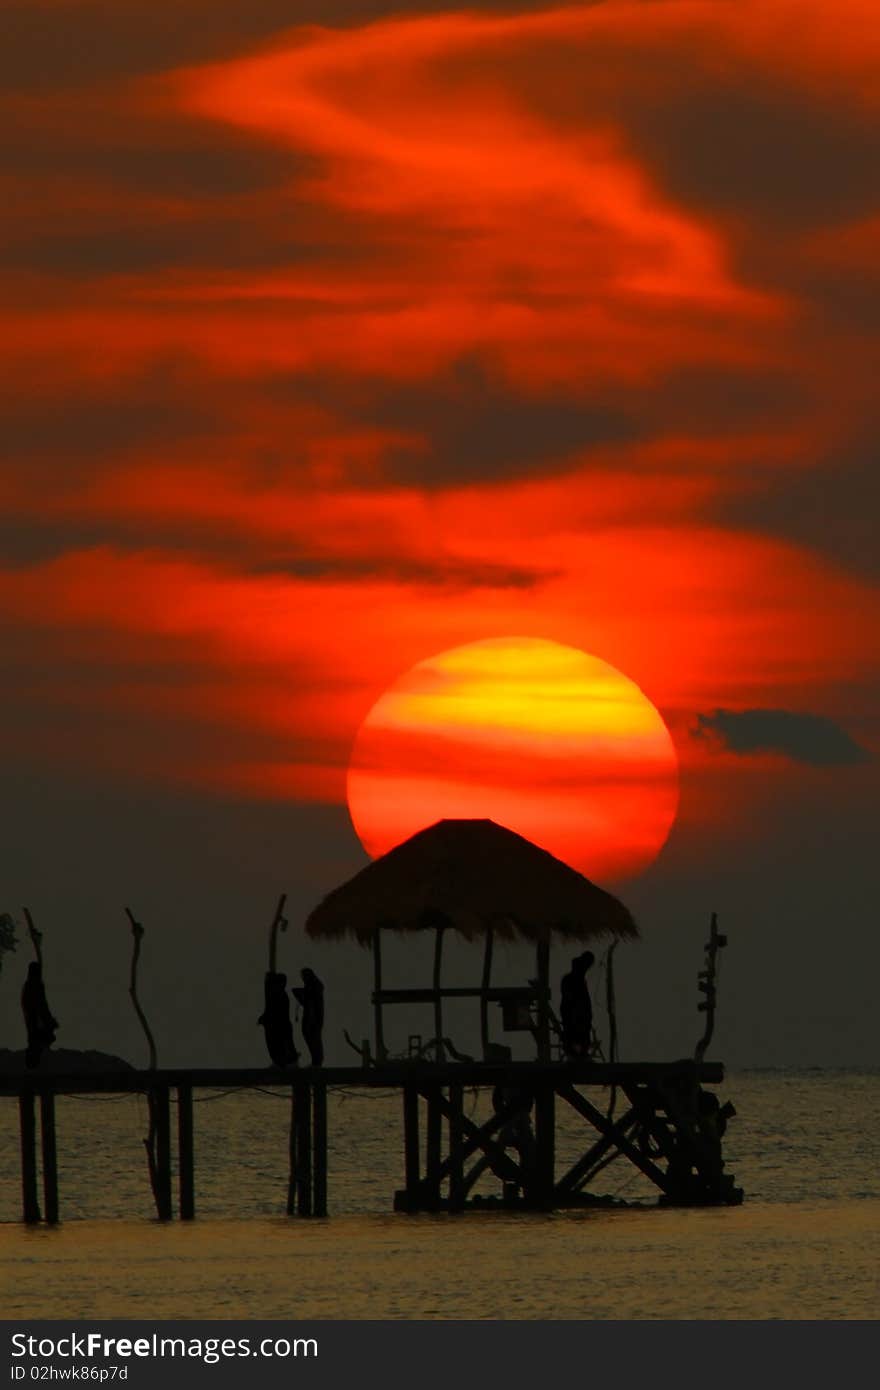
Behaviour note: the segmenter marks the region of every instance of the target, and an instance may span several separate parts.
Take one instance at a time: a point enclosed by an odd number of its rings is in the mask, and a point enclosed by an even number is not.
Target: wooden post
[[[298,1087],[294,1084],[291,1088],[291,1109],[289,1139],[289,1168],[286,1213],[289,1218],[295,1214],[296,1206],[296,1184],[298,1169],[298,1146],[299,1134],[297,1118]]]
[[[37,1224],[41,1219],[37,1190],[35,1098],[32,1090],[23,1090],[19,1095],[23,1213],[23,1221],[28,1224]]]
[[[549,1005],[549,970],[550,946],[549,937],[538,941],[536,951],[538,989],[537,1018],[537,1037],[538,1059],[545,1062],[550,1060]]]
[[[194,1178],[193,1106],[192,1087],[190,1083],[180,1083],[177,1088],[178,1112],[178,1135],[179,1213],[181,1220],[191,1220],[195,1217]]]
[[[171,1160],[170,1091],[169,1085],[155,1086],[152,1092],[156,1130],[156,1197],[157,1213],[160,1220],[173,1220]]]
[[[493,930],[490,925],[486,930],[480,1001],[480,1017],[483,1060],[488,1060],[489,1043],[488,998],[488,992],[490,988],[493,951]]]
[[[403,1088],[405,1180],[407,1207],[409,1211],[415,1210],[419,1203],[420,1165],[419,1130],[419,1098],[417,1088],[411,1084],[405,1084]]]
[[[383,1028],[383,1012],[382,1003],[379,997],[382,987],[382,976],[381,945],[380,938],[381,928],[377,926],[373,932],[374,984],[374,1018],[376,1061],[380,1064],[386,1059],[386,1053]]]
[[[440,1095],[440,1088],[432,1085],[427,1092],[426,1159],[426,1182],[430,1196],[430,1201],[435,1207],[439,1207],[440,1191],[440,1178],[442,1135],[442,1111],[439,1103]]]
[[[534,1174],[534,1199],[541,1206],[552,1206],[555,1175],[555,1091],[552,1083],[543,1080],[536,1091],[535,1101],[536,1170]]]
[[[441,984],[442,949],[444,928],[438,925],[435,929],[435,943],[433,973],[435,1049],[435,1058],[438,1063],[442,1063],[445,1056],[445,1051],[443,1039],[443,1020]]]
[[[298,1216],[309,1217],[312,1213],[311,1092],[310,1084],[300,1083],[296,1088],[296,1094],[294,1104],[294,1121],[297,1133],[296,1146],[296,1211]]]
[[[44,1203],[45,1219],[48,1224],[57,1225],[59,1218],[57,1155],[55,1116],[55,1098],[53,1090],[44,1090],[40,1097]]]
[[[320,1081],[315,1081],[313,1090],[314,1196],[313,1206],[315,1217],[327,1217],[327,1099],[326,1084]]]
[[[449,1188],[449,1210],[460,1210],[464,1201],[464,1160],[463,1089],[461,1084],[456,1082],[449,1085],[449,1161],[450,1165]]]

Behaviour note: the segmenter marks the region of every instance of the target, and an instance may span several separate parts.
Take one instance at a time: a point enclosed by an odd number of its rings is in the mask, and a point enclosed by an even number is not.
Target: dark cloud
[[[754,709],[739,711],[717,709],[711,713],[699,714],[692,733],[695,738],[716,738],[725,750],[741,755],[756,753],[781,753],[794,761],[814,766],[849,765],[869,761],[869,755],[848,733],[832,720],[824,716],[774,709]]]
[[[195,198],[249,193],[282,184],[315,170],[316,163],[297,151],[270,143],[264,136],[252,138],[235,128],[188,113],[170,114],[158,109],[139,109],[118,87],[86,98],[78,94],[48,93],[37,107],[31,99],[7,100],[0,125],[0,162],[6,172],[30,179],[57,177],[100,180],[116,187],[121,194],[143,193],[162,197]]]
[[[722,497],[717,515],[726,524],[785,537],[826,555],[844,569],[875,580],[880,573],[880,550],[877,543],[877,514],[880,503],[880,422],[872,429],[864,429],[857,438],[809,467],[761,474],[761,487]]]
[[[605,386],[595,392],[558,389],[540,395],[508,382],[477,356],[468,356],[429,381],[396,385],[335,375],[278,378],[265,384],[269,398],[285,403],[309,401],[340,412],[355,425],[406,435],[411,442],[390,447],[373,476],[356,479],[363,486],[403,485],[435,489],[508,482],[512,479],[568,473],[588,464],[590,449],[668,437],[694,438],[723,431],[741,433],[777,426],[802,410],[808,398],[802,386],[789,372],[697,366],[674,369],[645,386]]]
[[[62,488],[71,461],[83,461],[89,471],[103,459],[126,450],[208,435],[216,429],[216,419],[208,401],[172,366],[158,363],[153,369],[112,388],[98,391],[81,386],[66,393],[45,390],[20,405],[10,399],[3,402],[4,427],[0,458],[13,466],[45,459],[47,469]],[[78,468],[68,481],[82,481],[82,472]]]
[[[333,555],[322,551],[320,542],[281,542],[270,536],[250,534],[232,525],[200,525],[197,519],[149,520],[134,514],[104,522],[64,523],[56,520],[38,521],[13,517],[0,518],[0,561],[6,568],[24,569],[50,562],[73,552],[104,550],[181,558],[227,572],[249,576],[280,576],[291,579],[386,583],[464,591],[476,589],[529,590],[557,576],[552,569],[487,562],[445,555],[425,559],[386,552],[357,556]]]
[[[623,401],[573,397],[570,393],[537,395],[506,383],[476,357],[461,358],[452,370],[429,381],[392,385],[335,377],[293,379],[275,382],[270,389],[278,399],[303,396],[341,410],[358,424],[411,436],[414,442],[390,448],[373,482],[438,489],[505,481],[537,473],[563,472],[574,465],[571,457],[597,445],[623,442],[635,438],[643,429],[636,415]]]
[[[279,31],[302,24],[343,27],[389,17],[441,12],[450,8],[444,0],[424,0],[416,5],[375,0],[228,0],[178,0],[171,6],[152,0],[129,0],[115,5],[104,0],[8,0],[3,9],[3,41],[0,45],[0,80],[7,89],[21,90],[83,84],[110,77],[148,73],[170,67],[217,60],[260,44]],[[508,13],[533,7],[517,0],[482,0],[480,9]]]
[[[697,365],[668,372],[650,391],[633,393],[630,398],[648,416],[651,431],[670,430],[688,437],[721,430],[743,433],[754,429],[777,425],[802,410],[809,401],[807,388],[788,371],[760,368],[727,368]]]
[[[146,223],[132,217],[130,211],[120,209],[120,218],[105,213],[94,219],[98,225],[88,230],[66,230],[58,225],[38,232],[0,237],[0,255],[8,268],[53,275],[86,278],[154,272],[177,268],[212,270],[235,269],[267,269],[316,257],[328,259],[327,247],[312,241],[302,241],[282,228],[260,227],[244,216],[212,215],[207,211],[179,221]]]
[[[677,199],[722,213],[793,227],[839,223],[880,209],[880,188],[876,174],[880,161],[880,127],[871,111],[786,87],[775,77],[772,84],[751,71],[725,81],[713,73],[711,84],[691,81],[676,92],[664,91],[657,101],[636,102],[623,115],[630,137],[654,174]]]
[[[439,389],[437,385],[401,387],[385,394],[372,408],[377,423],[424,436],[427,447],[395,450],[386,462],[385,477],[391,481],[428,487],[454,486],[516,477],[563,466],[565,458],[592,446],[625,441],[638,434],[638,422],[622,407],[595,401],[555,397],[526,396],[491,377],[477,360],[462,361]]]

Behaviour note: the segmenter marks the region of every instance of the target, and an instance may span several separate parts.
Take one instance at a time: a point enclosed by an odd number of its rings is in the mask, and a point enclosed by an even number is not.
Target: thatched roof
[[[305,930],[313,937],[332,938],[352,934],[362,945],[370,942],[378,926],[407,932],[443,926],[453,928],[470,940],[491,928],[501,937],[537,940],[553,934],[578,941],[602,936],[635,937],[639,932],[627,908],[617,899],[532,842],[490,820],[449,820],[437,822],[389,851],[331,893],[310,913]]]

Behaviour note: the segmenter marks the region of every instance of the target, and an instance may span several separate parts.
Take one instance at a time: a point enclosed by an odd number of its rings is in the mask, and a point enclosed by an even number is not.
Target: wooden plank
[[[183,1083],[177,1087],[178,1115],[178,1166],[179,1188],[179,1215],[182,1220],[193,1220],[195,1215],[194,1178],[194,1139],[192,1086],[188,1083]]]
[[[519,1062],[493,1063],[447,1063],[395,1061],[367,1068],[362,1066],[322,1068],[322,1078],[328,1086],[385,1089],[423,1078],[444,1086],[455,1080],[466,1086],[493,1086],[498,1084],[529,1089],[546,1077],[556,1082],[587,1086],[648,1082],[684,1077],[695,1083],[715,1085],[725,1080],[723,1064],[712,1062],[698,1065],[686,1059],[673,1062],[610,1063],[576,1060],[559,1063]],[[25,1075],[0,1075],[0,1095],[17,1096],[24,1091],[50,1091],[56,1094],[146,1094],[155,1085],[177,1086],[188,1082],[194,1089],[277,1088],[285,1091],[290,1084],[290,1072],[268,1066],[260,1068],[189,1068],[62,1074],[41,1073],[38,1081]]]
[[[314,1215],[318,1217],[327,1217],[327,1190],[328,1170],[327,1147],[327,1097],[326,1086],[323,1081],[316,1081],[313,1086],[313,1133],[314,1155],[313,1186],[313,1205]]]
[[[55,1096],[50,1092],[43,1092],[40,1098],[44,1204],[45,1219],[48,1224],[57,1224],[59,1219],[57,1152],[55,1113]]]
[[[489,1136],[509,1122],[524,1106],[519,1104],[514,1104],[493,1116],[484,1126],[480,1127],[462,1113],[458,1122],[462,1131],[467,1137],[460,1145],[460,1153],[454,1154],[450,1149],[450,1156],[439,1166],[439,1180],[447,1176],[451,1178],[454,1163],[462,1162],[480,1148],[487,1156],[495,1172],[503,1180],[522,1185],[523,1175],[519,1165],[510,1157],[503,1145],[493,1142]],[[440,1092],[437,1098],[438,1109],[452,1122],[453,1113],[450,1101],[446,1101]]]
[[[605,1156],[616,1144],[619,1135],[625,1138],[627,1130],[632,1126],[637,1117],[635,1109],[631,1108],[618,1121],[614,1122],[613,1129],[599,1139],[563,1176],[556,1185],[556,1191],[560,1196],[578,1190],[584,1183],[591,1168]]]
[[[41,1219],[37,1188],[36,1134],[35,1101],[33,1089],[25,1089],[19,1095],[19,1104],[23,1221],[27,1224],[37,1224]]]
[[[442,986],[437,989],[430,987],[381,989],[373,992],[372,998],[374,1003],[378,1001],[388,1004],[433,1003],[438,993],[443,998],[467,999],[472,998],[482,998],[484,992],[481,986],[466,987],[462,986]],[[493,986],[486,995],[488,1002],[502,1002],[511,1000],[515,1002],[534,1003],[539,997],[539,992],[527,986]]]

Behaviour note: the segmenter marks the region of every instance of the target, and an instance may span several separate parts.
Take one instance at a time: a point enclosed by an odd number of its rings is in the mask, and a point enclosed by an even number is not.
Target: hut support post
[[[314,1157],[313,1186],[313,1214],[318,1217],[327,1217],[327,1092],[325,1082],[314,1082],[313,1093],[313,1135]]]
[[[462,1208],[465,1196],[464,1173],[464,1136],[463,1091],[462,1085],[456,1082],[449,1085],[449,1210],[456,1211]]]
[[[442,952],[444,927],[438,926],[435,930],[435,941],[433,975],[435,1051],[436,1062],[442,1063],[445,1056],[445,1050],[443,1038],[443,1016],[441,986]]]
[[[435,1208],[439,1206],[440,1196],[440,1178],[442,1135],[442,1113],[440,1103],[440,1088],[432,1085],[427,1092],[426,1157],[426,1179],[429,1203]]]
[[[484,1061],[488,1060],[489,1046],[489,1029],[488,1008],[489,1004],[488,993],[491,986],[491,976],[493,952],[493,928],[489,926],[486,932],[481,986],[480,1007],[481,1041]]]
[[[381,928],[377,926],[373,933],[374,985],[374,1019],[376,1060],[380,1065],[386,1058],[383,1025],[383,1008],[381,999],[382,981],[381,938]]]
[[[45,1219],[47,1223],[53,1225],[58,1223],[59,1217],[56,1129],[55,1120],[55,1098],[53,1090],[44,1090],[40,1095],[44,1207]]]
[[[37,1224],[41,1219],[37,1189],[35,1097],[32,1090],[26,1090],[19,1094],[23,1220],[27,1224]]]
[[[405,1084],[403,1091],[405,1180],[407,1210],[412,1211],[419,1207],[420,1164],[419,1125],[419,1097],[417,1089],[413,1084]]]
[[[156,1132],[156,1189],[155,1193],[158,1218],[163,1221],[173,1219],[171,1159],[170,1100],[170,1088],[167,1084],[153,1088],[151,1099],[154,1109]]]
[[[538,1059],[545,1062],[550,1060],[549,1003],[550,988],[549,982],[550,946],[549,938],[538,941],[536,951],[538,995],[537,1008],[537,1039]]]
[[[180,1083],[177,1088],[178,1114],[178,1162],[179,1184],[179,1214],[181,1220],[193,1220],[195,1215],[194,1180],[194,1139],[192,1086],[188,1083]]]

